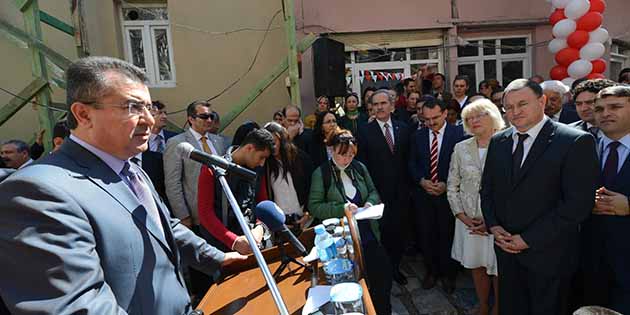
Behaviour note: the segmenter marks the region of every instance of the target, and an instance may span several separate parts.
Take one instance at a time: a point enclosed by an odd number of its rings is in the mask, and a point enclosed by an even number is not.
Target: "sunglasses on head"
[[[345,134],[343,134],[338,136],[337,136],[332,139],[332,145],[341,144],[348,144],[352,145],[356,144],[356,140],[353,136]]]

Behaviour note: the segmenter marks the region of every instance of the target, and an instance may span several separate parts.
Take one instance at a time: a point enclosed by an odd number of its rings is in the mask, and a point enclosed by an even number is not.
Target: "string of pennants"
[[[399,81],[404,79],[404,73],[398,73],[394,72],[390,73],[391,72],[371,71],[366,70],[359,72],[359,79],[362,84],[364,80],[375,82],[380,81],[399,80]]]

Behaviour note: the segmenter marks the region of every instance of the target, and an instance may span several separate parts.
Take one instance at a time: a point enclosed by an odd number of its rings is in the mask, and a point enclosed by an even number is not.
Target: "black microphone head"
[[[192,151],[196,150],[195,149],[191,144],[186,142],[181,142],[183,143],[179,143],[176,147],[177,156],[186,157],[184,158],[189,158]]]
[[[256,218],[263,222],[272,232],[280,231],[284,228],[285,224],[285,215],[283,211],[273,201],[268,200],[260,202],[255,208],[254,211]]]

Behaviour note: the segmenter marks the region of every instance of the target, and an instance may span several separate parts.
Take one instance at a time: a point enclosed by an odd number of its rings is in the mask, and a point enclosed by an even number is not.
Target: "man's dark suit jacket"
[[[630,245],[627,234],[630,229],[630,216],[591,215],[589,219],[582,225],[582,240],[584,252],[582,256],[582,263],[586,270],[603,275],[605,270],[612,269],[616,282],[623,284],[623,288],[626,289],[630,287],[630,270],[628,263],[630,260]],[[630,198],[630,156],[628,156],[623,164],[614,181],[611,187],[607,187],[608,189],[626,196]],[[598,188],[603,186],[603,180],[601,177],[597,186]],[[604,162],[600,160],[600,169]],[[601,148],[598,148],[599,152],[601,156]]]
[[[586,132],[591,132],[588,130],[588,126],[586,122],[581,120],[568,124],[570,126]]]
[[[372,121],[359,130],[359,152],[357,159],[366,165],[379,194],[381,198],[386,204],[400,201],[407,198],[409,184],[407,168],[406,168],[409,149],[409,138],[410,134],[408,126],[402,122],[392,119],[392,123],[394,132],[394,153],[391,152],[387,143],[384,135],[377,120]]]
[[[559,120],[558,122],[566,124],[570,124],[580,120],[580,119],[574,106],[572,106],[569,104],[564,104],[563,107],[562,111],[560,115]]]
[[[430,129],[425,127],[416,131],[412,138],[412,142],[408,164],[409,169],[414,185],[418,186],[421,179],[430,179],[430,147],[429,138]],[[446,183],[448,176],[451,157],[455,145],[459,142],[464,139],[464,132],[462,126],[455,126],[447,123],[444,133],[441,147],[440,148],[438,160],[438,181]]]
[[[594,197],[599,170],[594,138],[589,134],[563,124],[556,123],[548,119],[535,140],[527,156],[517,177],[513,179],[512,170],[513,135],[516,130],[511,128],[498,133],[491,140],[488,151],[482,180],[481,197],[481,205],[487,228],[501,226],[510,234],[520,234],[530,248],[517,255],[517,261],[534,273],[550,276],[569,275],[576,270],[578,263],[578,225],[590,215],[594,205]],[[497,248],[498,259],[507,253]]]
[[[170,209],[170,206],[167,199],[164,178],[163,153],[147,150],[142,153],[142,169],[146,172],[153,183],[156,190],[162,199],[167,205]],[[170,138],[178,134],[164,129],[164,138],[165,143]]]

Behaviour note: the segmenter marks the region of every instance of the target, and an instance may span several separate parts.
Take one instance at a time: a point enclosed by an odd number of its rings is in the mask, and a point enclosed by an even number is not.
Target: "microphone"
[[[252,181],[256,179],[257,174],[253,171],[243,167],[235,163],[229,161],[217,155],[206,153],[195,149],[190,143],[183,142],[176,145],[176,151],[179,156],[185,157],[205,165],[218,167]]]
[[[305,248],[285,224],[285,213],[273,201],[267,200],[259,203],[254,210],[255,216],[261,221],[273,232],[279,232],[285,236],[302,257],[309,255]]]

